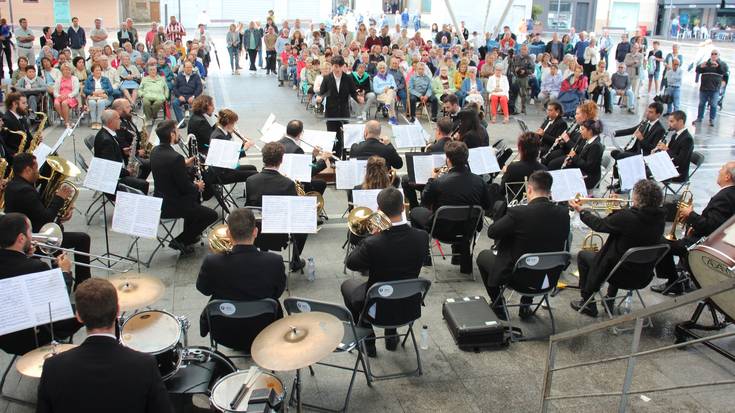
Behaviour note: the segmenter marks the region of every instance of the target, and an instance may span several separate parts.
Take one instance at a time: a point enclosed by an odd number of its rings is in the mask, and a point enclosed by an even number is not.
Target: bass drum
[[[210,412],[209,398],[213,387],[221,378],[238,370],[233,362],[225,355],[217,351],[207,347],[192,346],[183,349],[181,366],[176,373],[164,382],[176,412]]]
[[[688,263],[692,272],[692,277],[696,285],[701,288],[715,285],[729,278],[735,278],[735,215],[701,242],[691,248],[688,255]],[[731,321],[735,320],[735,289],[711,297],[712,301],[721,312]]]

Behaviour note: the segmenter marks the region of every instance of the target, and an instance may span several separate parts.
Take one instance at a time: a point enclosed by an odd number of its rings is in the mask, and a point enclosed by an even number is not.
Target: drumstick
[[[235,409],[240,405],[260,374],[259,370],[255,367],[252,367],[249,372],[245,382],[242,385],[235,396],[233,400],[230,404],[230,408]]]

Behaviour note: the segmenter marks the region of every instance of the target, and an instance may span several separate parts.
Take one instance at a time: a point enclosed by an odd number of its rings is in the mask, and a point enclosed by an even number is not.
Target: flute
[[[244,143],[242,144],[247,144],[248,142],[252,142],[252,146],[262,152],[262,149],[255,143],[249,139],[242,136],[239,132],[237,128],[234,128],[232,132],[237,137]]]

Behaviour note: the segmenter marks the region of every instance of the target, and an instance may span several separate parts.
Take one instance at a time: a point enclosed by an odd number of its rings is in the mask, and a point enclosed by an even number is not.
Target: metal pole
[[[450,4],[449,0],[444,0],[447,9],[453,24],[458,33],[458,37],[459,37],[463,45],[466,40],[463,34],[460,30],[460,26],[457,21],[452,8]]]
[[[14,29],[14,23],[13,8],[12,6],[13,0],[8,0],[9,14],[10,21],[11,25],[11,29]]]
[[[627,394],[630,389],[632,383],[633,373],[636,361],[634,354],[638,352],[640,341],[641,333],[643,326],[643,317],[638,317],[635,322],[635,327],[630,359],[629,357],[625,378],[623,385],[622,393],[618,411],[620,413],[626,413],[627,400],[628,396]]]
[[[178,19],[180,25],[181,23],[183,27],[183,25],[181,17],[181,0],[178,0]]]
[[[489,17],[490,7],[492,0],[488,0],[487,4],[486,13],[483,26],[482,32],[483,36],[487,31],[487,26]]]

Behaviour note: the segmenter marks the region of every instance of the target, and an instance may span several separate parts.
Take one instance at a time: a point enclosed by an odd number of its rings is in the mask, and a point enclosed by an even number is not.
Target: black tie
[[[642,133],[644,136],[647,135],[648,132],[650,128],[650,122],[646,122]]]
[[[672,136],[669,144],[675,143],[674,142],[678,136],[678,132],[675,132]]]

